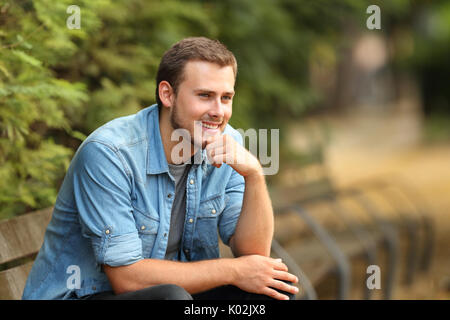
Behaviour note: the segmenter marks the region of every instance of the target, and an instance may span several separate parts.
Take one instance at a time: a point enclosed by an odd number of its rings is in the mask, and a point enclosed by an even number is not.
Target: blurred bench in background
[[[296,270],[304,290],[298,297],[309,299],[323,298],[342,299],[372,299],[375,292],[379,292],[378,298],[391,299],[396,285],[412,285],[416,273],[429,271],[434,247],[434,228],[429,210],[418,193],[413,190],[411,185],[394,176],[363,181],[352,187],[343,190],[335,188],[324,163],[323,148],[316,142],[315,148],[309,149],[296,170],[289,176],[291,183],[283,187],[271,188],[271,197],[274,205],[275,219],[275,235],[272,248],[275,255],[285,258],[291,270]],[[367,286],[368,267],[374,265],[380,268],[382,281],[381,290],[372,290]]]

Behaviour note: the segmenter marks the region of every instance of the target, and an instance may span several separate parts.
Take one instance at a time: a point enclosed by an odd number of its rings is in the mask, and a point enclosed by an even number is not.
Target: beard
[[[206,148],[206,141],[203,141],[203,137],[201,125],[199,130],[200,134],[199,141],[197,141],[195,135],[196,131],[195,128],[193,133],[187,128],[182,125],[182,122],[179,115],[177,106],[178,105],[174,104],[172,109],[172,113],[170,115],[170,121],[171,125],[174,130],[181,129],[187,130],[189,133],[189,137],[190,141],[195,151],[195,148],[199,148],[204,149]],[[198,121],[194,121],[194,128],[197,122]],[[202,122],[199,119],[198,122]]]

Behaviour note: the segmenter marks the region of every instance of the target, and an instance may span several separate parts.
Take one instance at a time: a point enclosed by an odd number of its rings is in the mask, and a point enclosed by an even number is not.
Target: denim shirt
[[[154,104],[133,115],[115,119],[94,131],[80,146],[73,158],[58,194],[51,220],[46,231],[44,241],[31,270],[23,294],[23,299],[77,299],[112,289],[106,275],[100,265],[119,266],[130,265],[145,258],[164,259],[169,235],[171,209],[174,198],[175,182],[169,171],[160,134],[158,108]],[[180,261],[192,261],[219,258],[218,235],[227,246],[234,232],[241,211],[245,184],[243,177],[225,163],[219,168],[210,165],[203,150],[197,154],[202,157],[191,166],[186,183],[186,215],[181,246]],[[224,132],[230,135],[242,145],[242,136],[228,124]]]

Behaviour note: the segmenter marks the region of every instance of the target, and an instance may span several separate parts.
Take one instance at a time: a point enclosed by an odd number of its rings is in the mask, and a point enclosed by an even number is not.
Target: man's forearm
[[[233,283],[235,272],[235,259],[222,259],[206,260],[194,262],[182,262],[152,259],[143,259],[131,265],[118,267],[111,267],[104,264],[104,269],[116,294],[143,289],[150,286],[162,284],[174,284],[182,287],[187,291],[192,294],[208,290],[216,287]]]
[[[255,254],[269,256],[274,229],[273,212],[271,201],[266,186],[264,175],[260,174],[250,175],[245,177],[245,187],[242,210],[235,232],[230,242],[231,247],[235,256]]]
[[[104,265],[104,270],[107,275],[115,294],[135,291],[159,284],[175,284],[185,289],[189,294],[194,294],[214,288],[230,284],[248,292],[266,295],[276,299],[288,299],[286,295],[276,290],[280,290],[294,294],[298,292],[296,287],[283,282],[287,281],[295,283],[299,280],[293,275],[287,272],[288,268],[281,260],[259,255],[247,255],[238,258],[207,260],[192,262],[180,262],[163,260],[145,259],[128,266],[112,267]]]

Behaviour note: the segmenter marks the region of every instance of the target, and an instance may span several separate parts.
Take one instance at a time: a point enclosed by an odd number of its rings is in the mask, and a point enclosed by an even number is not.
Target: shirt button
[[[214,209],[212,209],[211,212],[212,214],[216,214],[216,210]]]
[[[164,233],[164,237],[167,237],[167,233]]]
[[[188,182],[192,185],[194,184],[194,180],[192,179]]]
[[[141,226],[141,230],[145,230],[147,228],[144,226],[145,225]]]
[[[96,290],[96,286],[92,286],[92,290],[96,291],[94,290]]]
[[[189,223],[193,223],[193,219],[191,217],[189,220]]]
[[[108,228],[105,232],[105,234],[109,234],[110,232],[110,230]]]
[[[172,194],[169,193],[167,196],[169,199],[172,198]]]

